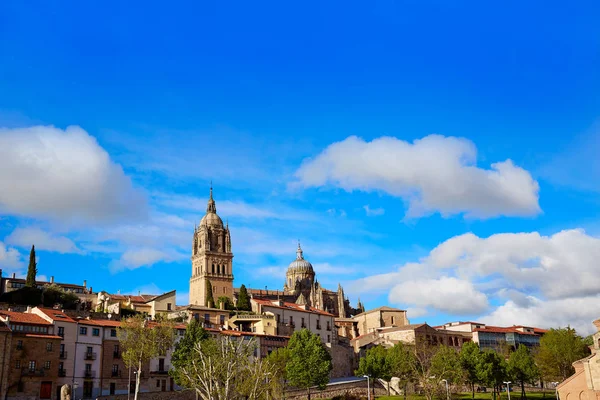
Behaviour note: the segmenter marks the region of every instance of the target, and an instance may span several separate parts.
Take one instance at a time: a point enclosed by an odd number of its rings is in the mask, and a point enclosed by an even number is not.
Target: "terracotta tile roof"
[[[491,326],[487,326],[483,328],[478,328],[474,329],[474,332],[479,332],[500,333],[515,333],[523,335],[536,335],[535,333],[531,332],[520,331],[515,328],[517,327],[503,327]]]
[[[50,318],[55,321],[59,321],[66,322],[76,323],[76,321],[70,317],[65,313],[62,310],[54,309],[47,308],[37,307],[39,310]]]
[[[98,326],[107,327],[119,327],[121,323],[119,322],[121,321],[107,320],[95,320],[81,319],[77,321],[79,324],[86,325]]]
[[[324,311],[309,306],[307,310],[304,305],[300,305],[295,303],[281,302],[282,306],[274,304],[272,300],[268,300],[260,299],[255,297],[251,300],[254,301],[262,306],[267,306],[281,309],[285,309],[302,312],[317,314],[334,317],[334,315]]]
[[[45,320],[41,317],[35,314],[18,312],[9,311],[1,310],[0,315],[4,320],[7,317],[9,317],[11,323],[15,322],[16,323],[30,324],[41,325],[51,325],[53,324]]]
[[[212,328],[205,328],[207,331],[221,334],[231,336],[241,337],[242,336],[250,336],[261,337],[270,338],[268,337],[289,339],[290,337],[286,336],[276,335],[269,335],[252,332],[239,331],[233,330],[223,330]]]

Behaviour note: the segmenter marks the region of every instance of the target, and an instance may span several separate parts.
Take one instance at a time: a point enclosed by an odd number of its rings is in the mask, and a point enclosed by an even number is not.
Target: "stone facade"
[[[0,321],[0,399],[5,399],[7,390],[9,370],[10,368],[12,345],[12,333],[8,327],[4,323]]]
[[[216,212],[216,205],[212,193],[212,186],[207,207],[206,214],[202,219],[199,226],[195,229],[192,244],[192,275],[190,281],[190,305],[213,306],[207,303],[207,282],[211,282],[214,302],[221,296],[226,296],[233,300],[233,272],[230,231],[228,225],[224,226],[223,222]]]
[[[353,317],[353,320],[356,322],[357,332],[359,336],[372,332],[380,328],[389,327],[400,327],[410,324],[406,314],[407,311],[384,306],[371,310],[367,311]]]

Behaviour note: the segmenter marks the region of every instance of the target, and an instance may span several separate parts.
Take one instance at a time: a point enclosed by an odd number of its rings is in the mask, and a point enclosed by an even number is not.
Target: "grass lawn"
[[[526,393],[527,400],[541,400],[545,398],[546,400],[555,400],[555,391],[545,391],[545,397],[543,392],[532,392]],[[471,400],[473,394],[469,393],[452,394],[452,400]],[[475,400],[493,400],[492,393],[488,392],[489,393],[475,393]],[[402,396],[377,396],[376,399],[381,400],[398,400],[405,398]],[[408,395],[406,400],[425,400],[425,396],[421,395]],[[520,400],[520,391],[511,391],[511,400]],[[495,398],[498,400],[508,400],[505,391],[500,396]]]

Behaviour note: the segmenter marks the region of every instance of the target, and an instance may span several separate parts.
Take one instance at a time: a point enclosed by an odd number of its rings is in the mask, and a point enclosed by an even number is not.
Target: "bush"
[[[363,397],[347,392],[342,395],[339,395],[332,398],[331,400],[362,400]]]
[[[16,305],[37,306],[42,303],[42,290],[36,288],[28,287],[24,287],[14,291],[5,293],[0,297],[0,302],[8,303],[12,305]]]

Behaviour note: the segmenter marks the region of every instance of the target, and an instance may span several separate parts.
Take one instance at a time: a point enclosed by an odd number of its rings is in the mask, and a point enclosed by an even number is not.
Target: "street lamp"
[[[509,385],[513,382],[509,381],[508,382],[504,381],[506,382],[502,382],[507,385],[507,392],[508,400],[510,400],[510,387]]]
[[[559,397],[557,387],[559,383],[560,382],[552,382],[553,385],[554,383],[555,389],[556,399],[559,400]]]
[[[370,377],[367,375],[363,375],[363,377],[367,379],[368,389],[368,400],[370,400]]]
[[[445,382],[446,390],[446,394],[447,400],[449,400],[449,396],[448,381],[446,379],[442,379],[443,382]]]

